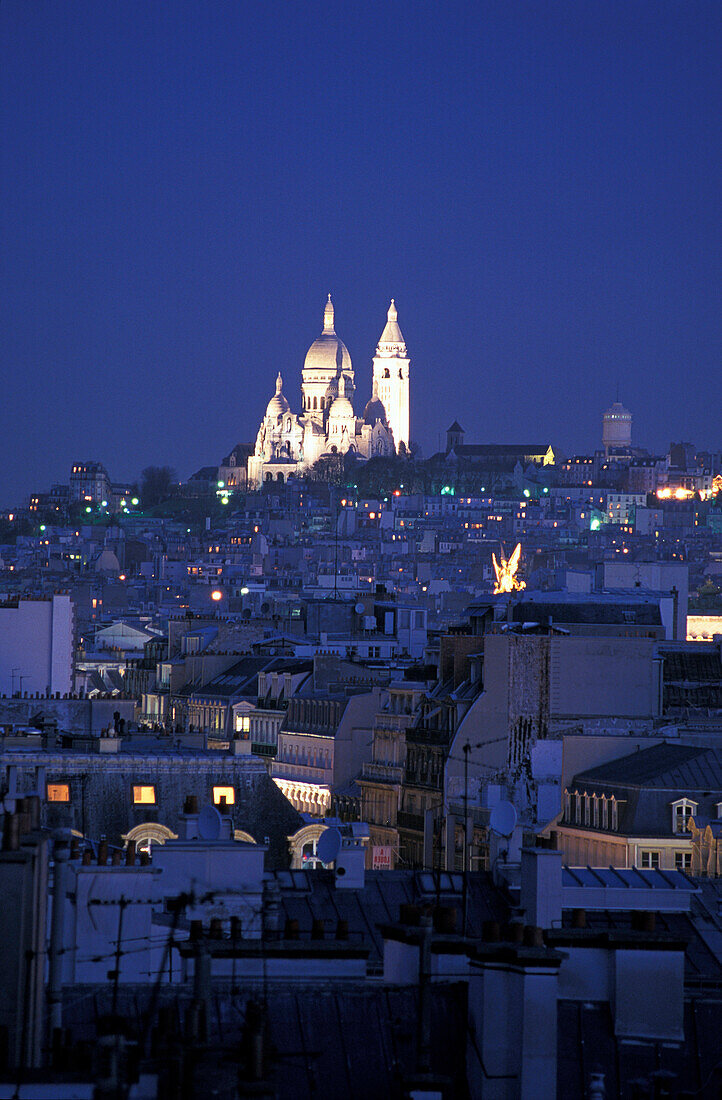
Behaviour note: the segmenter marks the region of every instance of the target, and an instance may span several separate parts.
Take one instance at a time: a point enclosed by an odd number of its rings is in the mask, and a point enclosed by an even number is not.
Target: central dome
[[[307,353],[304,364],[304,371],[310,371],[327,375],[329,379],[335,377],[343,372],[351,374],[353,369],[350,355],[346,347],[336,334],[334,327],[334,309],[330,293],[324,312],[324,325],[322,333],[313,343]]]

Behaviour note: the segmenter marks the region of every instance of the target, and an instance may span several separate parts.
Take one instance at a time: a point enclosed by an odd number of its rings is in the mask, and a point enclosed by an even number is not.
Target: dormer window
[[[673,803],[672,804],[672,830],[675,835],[681,834],[685,834],[689,832],[689,819],[696,814],[698,804],[690,799],[685,798]]]

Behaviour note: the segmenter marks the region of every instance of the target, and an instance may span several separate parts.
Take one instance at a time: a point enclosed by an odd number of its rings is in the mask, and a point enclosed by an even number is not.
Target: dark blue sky
[[[0,501],[66,479],[73,459],[100,458],[118,480],[152,463],[171,463],[183,477],[254,436],[279,369],[296,406],[304,352],[320,330],[325,293],[333,291],[339,333],[350,349],[364,402],[370,388],[370,362],[392,295],[412,358],[412,435],[428,454],[455,416],[472,441],[550,439],[570,451],[598,445],[602,412],[617,392],[633,411],[636,441],[663,450],[674,437],[720,448],[719,399],[722,326],[720,303],[722,4],[643,2],[348,3],[136,2],[5,0],[0,4],[2,137],[0,224],[0,344],[3,374]]]

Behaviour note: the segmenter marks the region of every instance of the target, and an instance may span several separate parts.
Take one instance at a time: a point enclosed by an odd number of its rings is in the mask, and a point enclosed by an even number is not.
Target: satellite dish
[[[206,840],[216,840],[220,837],[222,822],[221,816],[215,806],[208,805],[201,810],[198,820],[198,828],[200,838]]]
[[[316,845],[316,856],[322,863],[327,864],[334,862],[340,849],[342,837],[340,831],[334,827],[330,827],[323,832]]]
[[[363,602],[357,602],[355,606],[355,610],[356,614],[361,615],[365,610]]]
[[[517,823],[517,813],[515,808],[511,802],[504,800],[498,803],[491,812],[489,825],[493,832],[503,837],[510,837]]]

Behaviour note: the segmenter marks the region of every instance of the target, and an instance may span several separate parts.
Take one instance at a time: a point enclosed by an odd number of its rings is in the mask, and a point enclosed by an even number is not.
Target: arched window
[[[314,395],[313,402],[313,409],[316,410],[317,408],[317,399]]]
[[[388,368],[385,368],[383,376],[386,379],[390,378],[390,372]]]
[[[401,368],[399,370],[399,379],[403,380],[403,372]]]

